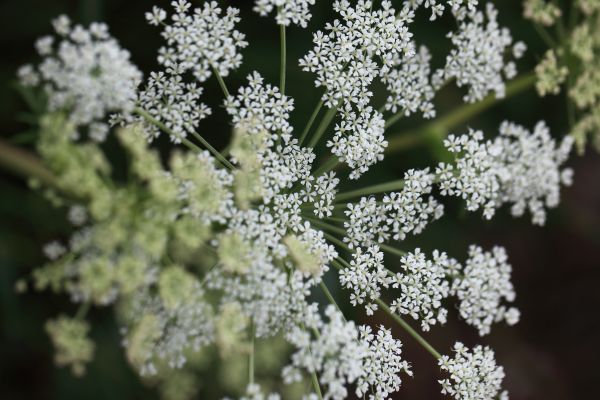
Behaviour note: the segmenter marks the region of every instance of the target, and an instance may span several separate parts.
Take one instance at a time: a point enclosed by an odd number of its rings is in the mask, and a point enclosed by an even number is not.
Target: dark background
[[[468,244],[477,243],[487,248],[495,244],[506,246],[513,268],[513,280],[518,294],[516,303],[522,313],[521,322],[513,329],[498,325],[488,337],[479,340],[473,329],[451,317],[447,326],[435,328],[426,336],[435,347],[445,353],[457,339],[471,345],[481,342],[493,347],[507,374],[505,385],[513,399],[568,399],[597,398],[600,369],[598,365],[600,330],[600,264],[600,157],[589,148],[584,156],[573,156],[569,163],[575,169],[575,185],[562,192],[560,208],[550,212],[546,227],[532,227],[528,216],[518,219],[510,218],[505,207],[492,222],[484,222],[478,214],[465,214],[457,202],[446,202],[446,217],[435,223],[423,234],[407,240],[401,247],[408,249],[418,246],[427,251],[438,248],[461,260],[465,260]],[[64,210],[54,208],[38,193],[31,191],[22,179],[0,169],[0,399],[149,399],[157,397],[156,392],[142,385],[126,364],[119,342],[118,328],[110,310],[91,310],[93,337],[97,343],[96,357],[84,378],[73,378],[68,370],[55,368],[52,361],[52,347],[43,329],[44,321],[64,311],[73,312],[74,308],[66,298],[46,293],[14,294],[14,282],[42,263],[41,246],[52,239],[69,237]],[[50,20],[61,13],[69,14],[76,22],[107,21],[112,33],[132,54],[134,62],[147,73],[155,67],[155,51],[161,43],[158,30],[146,24],[143,15],[154,2],[107,0],[2,0],[0,9],[0,139],[9,142],[28,127],[18,120],[26,107],[13,88],[15,71],[22,63],[37,62],[33,44],[35,39],[51,32]],[[219,1],[242,7],[242,19],[239,29],[247,34],[250,45],[243,53],[245,65],[226,79],[230,90],[236,90],[250,71],[257,69],[272,83],[277,84],[279,67],[278,30],[271,17],[263,19],[251,11],[251,1]],[[506,118],[531,128],[540,119],[546,120],[554,134],[561,135],[568,130],[564,94],[540,99],[530,90],[496,106],[469,122],[468,126],[494,134],[499,122]],[[295,98],[296,109],[291,118],[299,131],[318,100],[320,90],[305,90],[312,85],[312,76],[299,70],[296,60],[311,47],[311,32],[293,27],[288,29],[288,94]],[[394,328],[395,335],[403,340],[406,358],[413,363],[415,378],[406,378],[397,398],[440,399],[437,367],[429,355],[401,330]],[[520,72],[531,70],[545,49],[532,28],[521,16],[522,9],[518,1],[498,1],[501,23],[509,27],[514,37],[527,43],[530,50],[518,64]],[[436,149],[420,148],[390,156],[355,185],[364,186],[373,182],[399,178],[407,168],[434,165]],[[201,127],[216,147],[223,147],[230,137],[225,112],[219,108],[221,94],[215,80],[210,79],[203,100],[214,109],[214,116],[202,122]],[[436,65],[442,63],[448,44],[443,35],[454,25],[447,18],[433,24],[425,22],[429,14],[421,13],[415,30],[417,40],[431,47]],[[435,103],[440,115],[458,105],[463,92],[452,85],[437,95]],[[319,0],[308,30],[318,29],[333,16],[327,0]],[[417,126],[423,122],[419,118],[402,121],[390,133]],[[357,312],[360,322],[393,324],[379,314],[368,322]],[[378,107],[384,99],[380,94],[373,101]],[[212,383],[211,376],[201,376],[201,380]],[[157,145],[168,148],[169,144],[159,140]],[[18,143],[24,149],[32,146],[27,143]],[[166,8],[169,2],[155,1]],[[466,125],[455,130],[461,134]]]

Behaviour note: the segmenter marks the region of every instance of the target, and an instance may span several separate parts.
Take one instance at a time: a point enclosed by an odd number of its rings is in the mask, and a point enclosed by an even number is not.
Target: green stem
[[[310,142],[308,145],[309,148],[314,148],[317,144],[331,122],[335,116],[338,107],[337,106],[328,110],[317,129]]]
[[[441,358],[441,354],[430,344],[415,330],[405,321],[400,316],[393,312],[391,310],[387,305],[387,304],[380,299],[376,299],[375,302],[393,319],[405,330],[420,344],[431,354],[437,359]]]
[[[285,93],[286,75],[286,29],[285,25],[280,25],[280,50],[281,54],[280,69],[280,91],[282,95]]]
[[[48,186],[55,187],[57,186],[56,178],[43,164],[38,158],[31,154],[18,148],[4,142],[0,140],[0,164],[24,178],[34,178],[43,184]]]
[[[558,46],[554,39],[552,37],[547,31],[544,27],[539,24],[534,22],[533,26],[538,34],[542,39],[547,46],[551,48],[558,48]]]
[[[405,330],[420,344],[431,354],[437,359],[441,358],[441,354],[430,344],[415,330],[405,321],[400,316],[395,313],[391,311],[387,304],[380,299],[376,299],[375,302],[396,322]],[[336,269],[341,270],[345,268],[340,262],[344,259],[339,258],[332,260],[332,263]],[[349,268],[349,265],[345,266]],[[347,263],[344,261],[346,265]]]
[[[179,138],[184,145],[193,151],[198,152],[203,151],[200,148],[183,136],[178,134],[164,124],[153,117],[147,111],[137,107],[134,111],[150,123],[156,126],[168,134],[176,138]],[[231,170],[236,168],[206,141],[202,136],[195,132],[191,134],[204,145],[217,159],[222,165]]]
[[[470,118],[519,93],[534,86],[536,79],[534,72],[529,72],[520,76],[507,84],[506,89],[505,96],[499,99],[493,94],[489,95],[481,101],[476,103],[463,105],[436,120],[425,125],[413,131],[409,131],[393,135],[388,141],[387,154],[398,152],[421,144],[432,138],[441,139],[447,135],[449,130],[454,128]]]
[[[394,124],[404,116],[405,111],[406,110],[402,109],[392,116],[387,120],[386,121],[384,127],[386,129]]]
[[[317,219],[306,216],[304,217],[309,220],[313,225],[317,226],[343,236],[346,235],[347,232],[343,229],[321,221]],[[324,234],[328,234],[325,231]]]
[[[384,251],[394,255],[402,257],[406,255],[408,253],[404,251],[388,245],[381,243],[377,245]]]
[[[341,309],[334,298],[329,290],[323,281],[322,279],[319,284],[322,290],[329,301],[329,302],[335,306],[338,311],[342,316],[345,322],[347,320],[346,319]]]
[[[335,155],[331,155],[314,173],[314,176],[319,176],[335,168],[339,163],[339,159]]]
[[[251,319],[250,326],[250,336],[251,334],[250,342],[250,347],[248,363],[248,380],[249,384],[253,384],[255,379],[254,378],[255,375],[254,370],[255,347],[255,329],[253,321]]]
[[[299,140],[299,144],[303,143],[313,124],[324,103],[322,99],[321,98],[319,102],[313,111],[309,120],[303,131]]]
[[[90,306],[90,302],[88,301],[85,302],[80,304],[75,316],[75,319],[80,320],[84,318],[89,310]]]
[[[223,155],[206,141],[201,135],[194,131],[193,130],[192,134],[195,138],[213,154],[220,162],[230,170],[234,170],[235,168]]]
[[[218,69],[212,66],[211,65],[214,74],[226,98],[230,96],[230,94],[225,83],[223,79],[218,71]]]
[[[336,202],[350,199],[356,197],[373,194],[392,191],[397,190],[401,190],[404,186],[404,180],[402,179],[388,182],[367,187],[350,191],[337,194],[335,198]]]
[[[319,399],[319,400],[323,400],[322,392],[321,391],[319,381],[317,376],[316,371],[313,370],[311,373],[311,378],[313,386],[314,389]]]

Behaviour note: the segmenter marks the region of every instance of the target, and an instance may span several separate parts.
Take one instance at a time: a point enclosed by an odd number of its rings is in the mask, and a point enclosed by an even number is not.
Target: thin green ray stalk
[[[231,170],[234,170],[235,168],[221,153],[212,146],[200,135],[196,132],[192,132],[192,135],[214,155],[218,158],[221,163]]]
[[[12,145],[6,143],[0,140],[0,164],[24,178],[33,178],[45,185],[52,187],[56,187],[57,185],[56,177],[49,171],[37,157]]]
[[[337,227],[319,220],[311,217],[305,216],[311,223],[322,228],[327,229],[332,232],[334,232],[338,234],[345,235],[346,231],[342,228]]]
[[[378,305],[386,313],[416,340],[420,344],[431,354],[437,359],[441,358],[441,354],[424,338],[415,330],[402,318],[391,310],[387,304],[380,299],[376,299],[375,301]],[[336,269],[341,270],[350,266],[348,265],[345,267],[339,262],[344,260],[340,258],[332,260],[332,264]]]
[[[402,109],[388,119],[386,121],[384,127],[386,129],[393,125],[402,118],[404,117],[405,110],[403,109]]]
[[[376,299],[375,301],[384,311],[387,314],[396,322],[420,344],[435,358],[438,359],[442,357],[442,355],[425,339],[405,321],[400,316],[395,313],[391,311],[387,304],[380,299]]]
[[[255,327],[253,322],[251,319],[249,328],[250,332],[250,347],[248,363],[248,380],[249,384],[254,384],[255,378],[255,370],[254,366],[255,352]]]
[[[437,359],[441,358],[441,354],[424,338],[415,330],[401,317],[392,311],[386,303],[380,299],[376,299],[375,301],[382,310],[387,314],[405,330],[410,335],[432,355]],[[341,270],[345,268],[338,260],[343,260],[338,258],[339,259],[332,260],[332,263],[336,269]]]
[[[309,148],[314,148],[318,143],[320,139],[335,116],[338,108],[338,106],[335,106],[327,111],[308,145]]]
[[[323,281],[322,279],[319,284],[322,290],[330,303],[334,305],[338,311],[342,316],[344,320],[345,321],[347,320],[346,319],[343,312],[339,306],[331,293]]]
[[[463,123],[474,116],[483,112],[495,105],[523,91],[533,87],[536,81],[536,77],[533,71],[522,75],[507,84],[506,88],[505,97],[498,99],[492,93],[479,102],[470,104],[465,104],[459,107],[436,120],[414,130],[399,133],[391,135],[388,141],[388,146],[386,150],[387,155],[420,145],[430,139],[441,139],[447,135],[451,129]]]
[[[299,140],[299,144],[302,144],[306,138],[316,118],[324,104],[322,97],[319,102],[316,106],[311,115],[307,124],[304,129]]]
[[[319,176],[332,170],[340,163],[339,159],[334,155],[332,155],[314,172],[314,176]]]
[[[317,395],[319,400],[323,400],[322,392],[321,391],[319,382],[318,377],[316,373],[317,372],[313,370],[311,373],[311,379],[315,392]]]
[[[211,65],[213,72],[226,98],[230,96],[230,94],[224,81],[222,77],[216,68]]]
[[[371,186],[337,194],[335,198],[336,202],[343,201],[357,197],[367,195],[397,190],[401,190],[404,186],[405,181],[401,179]]]
[[[402,257],[406,255],[408,253],[407,252],[385,244],[378,244],[380,248],[384,251],[394,255]]]
[[[150,123],[172,136],[179,138],[184,145],[193,151],[200,152],[203,150],[186,138],[178,134],[164,124],[153,117],[146,111],[138,107],[134,111]],[[196,132],[192,132],[192,135],[204,145],[211,154],[213,154],[222,165],[231,170],[236,168],[200,135]]]
[[[281,59],[280,64],[280,92],[285,95],[286,73],[286,27],[282,24],[280,27],[280,48],[281,56],[280,54]]]

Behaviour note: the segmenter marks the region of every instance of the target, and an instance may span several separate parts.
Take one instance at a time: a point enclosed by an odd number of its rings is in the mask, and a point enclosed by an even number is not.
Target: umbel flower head
[[[374,400],[387,399],[400,390],[403,377],[414,373],[390,327],[361,325],[346,319],[327,285],[339,278],[341,303],[364,307],[367,315],[385,311],[431,353],[450,377],[442,381],[442,392],[460,399],[492,399],[499,393],[504,374],[488,348],[455,346],[455,357],[441,356],[404,318],[428,331],[446,323],[453,301],[461,319],[486,336],[496,322],[516,323],[519,318],[506,250],[498,245],[487,251],[473,244],[464,263],[439,250],[408,249],[405,241],[444,216],[444,195],[463,199],[469,212],[482,208],[488,220],[507,202],[514,217],[529,211],[535,224],[545,224],[547,209],[558,205],[561,185],[570,184],[572,172],[564,166],[573,140],[567,137],[557,144],[542,121],[531,131],[507,120],[500,125],[500,134],[486,140],[481,130],[450,136],[442,143],[455,161],[408,169],[399,180],[371,186],[364,175],[383,159],[388,143],[386,129],[406,115],[435,117],[434,96],[441,85],[453,80],[469,89],[464,102],[477,102],[492,92],[499,98],[505,93],[505,79],[516,73],[508,52],[518,59],[524,50],[497,21],[498,12],[490,3],[479,9],[477,1],[409,1],[396,11],[390,1],[333,1],[335,19],[313,34],[313,48],[298,61],[302,70],[313,77],[319,104],[295,127],[295,98],[285,90],[286,57],[282,58],[279,86],[253,68],[240,88],[230,91],[225,80],[242,64],[241,50],[249,45],[239,27],[240,11],[208,0],[195,8],[186,0],[171,1],[172,13],[154,6],[145,16],[150,25],[160,26],[166,44],[158,50],[158,69],[143,79],[102,25],[72,28],[64,17],[55,21],[56,31],[65,38],[55,53],[50,38],[36,43],[43,60],[39,67],[24,67],[19,73],[24,84],[41,86],[48,96],[48,113],[42,117],[37,150],[54,177],[51,199],[71,205],[68,215],[74,231],[69,241],[52,241],[43,248],[49,262],[32,273],[35,287],[65,293],[85,311],[89,305],[116,307],[127,360],[141,374],[171,391],[179,378],[192,397],[197,387],[192,382],[198,358],[247,359],[251,368],[236,392],[244,399],[277,399],[278,393],[265,395],[253,372],[258,344],[286,340],[287,348],[269,355],[280,358],[277,370],[285,384],[307,380],[313,385],[301,395],[309,399],[342,399],[353,395]],[[459,28],[448,35],[452,46],[443,68],[431,74],[430,62],[436,55],[418,44],[411,27],[421,7],[430,9],[434,20],[447,10]],[[73,366],[80,373],[94,350],[82,312],[76,319],[53,322],[48,329],[58,350],[57,364]],[[199,99],[209,78],[217,81],[224,95],[222,105],[231,122],[218,133],[232,136],[227,148],[218,150],[203,136],[202,121],[212,113]],[[256,0],[253,10],[262,16],[274,14],[285,44],[286,26],[308,27],[314,1]],[[78,131],[97,139],[100,125],[107,134],[110,112],[117,142],[127,159],[125,178],[114,178],[110,154],[93,141],[83,140]],[[161,134],[168,135],[175,150],[159,153],[151,143]],[[359,188],[339,193],[349,182]],[[374,96],[378,88],[387,90],[382,96]],[[323,307],[320,297],[332,303]]]

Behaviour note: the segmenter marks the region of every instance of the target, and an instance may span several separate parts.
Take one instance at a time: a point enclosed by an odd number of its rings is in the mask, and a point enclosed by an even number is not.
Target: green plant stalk
[[[313,386],[314,389],[319,399],[319,400],[323,400],[322,392],[321,391],[319,381],[317,376],[316,371],[313,370],[311,373],[311,379]]]
[[[328,110],[317,129],[310,142],[308,145],[309,148],[314,148],[318,143],[320,139],[335,116],[338,107],[337,106]]]
[[[388,182],[367,187],[337,194],[335,200],[336,202],[350,199],[356,197],[373,194],[392,191],[397,190],[401,190],[404,186],[405,183],[403,179]]]
[[[213,72],[226,98],[230,96],[230,94],[224,81],[217,69],[211,65]]]
[[[387,304],[380,299],[376,299],[375,301],[384,311],[387,314],[395,321],[405,330],[435,358],[438,359],[442,357],[440,353],[403,319],[398,315],[390,310]]]
[[[421,144],[431,138],[440,139],[444,138],[449,132],[449,130],[457,126],[466,121],[470,118],[509,98],[534,86],[537,78],[533,72],[529,72],[522,75],[510,82],[506,87],[505,97],[498,99],[492,93],[481,101],[476,103],[463,105],[436,120],[429,123],[418,129],[391,135],[388,141],[387,154],[392,154]]]
[[[302,144],[306,138],[317,116],[324,104],[322,97],[319,102],[313,111],[309,120],[303,131],[299,140],[299,144]]]
[[[331,304],[332,304],[336,307],[337,311],[341,314],[345,322],[347,320],[346,319],[343,312],[339,306],[331,293],[321,278],[320,284],[319,282],[320,287]]]
[[[56,187],[58,183],[55,176],[49,171],[37,157],[12,145],[8,144],[1,140],[0,141],[0,164],[24,178],[33,178],[45,185],[52,187]]]
[[[319,176],[334,169],[339,164],[339,160],[336,155],[332,155],[314,172],[314,176]]]
[[[405,330],[420,344],[431,354],[437,359],[441,358],[441,354],[425,339],[405,321],[398,315],[392,312],[388,305],[380,299],[376,299],[375,302],[396,322]],[[345,267],[337,260],[332,260],[332,263],[336,269],[341,270]]]
[[[392,116],[387,120],[385,122],[384,128],[386,129],[394,124],[398,121],[404,116],[405,111],[406,110],[402,109]]]
[[[184,137],[177,134],[163,123],[157,120],[146,111],[140,108],[136,108],[135,112],[151,123],[170,135],[179,138],[185,146],[191,149],[193,151],[200,152],[203,150]],[[236,168],[200,135],[196,132],[192,132],[192,135],[204,145],[211,154],[213,154],[222,165],[231,170]]]
[[[255,329],[253,321],[251,319],[249,328],[250,332],[250,346],[248,364],[248,380],[249,384],[254,384],[255,378],[255,370],[254,366],[255,352]]]
[[[280,50],[281,56],[280,54],[281,59],[280,64],[280,91],[282,95],[285,94],[286,76],[286,29],[285,25],[280,25]]]

